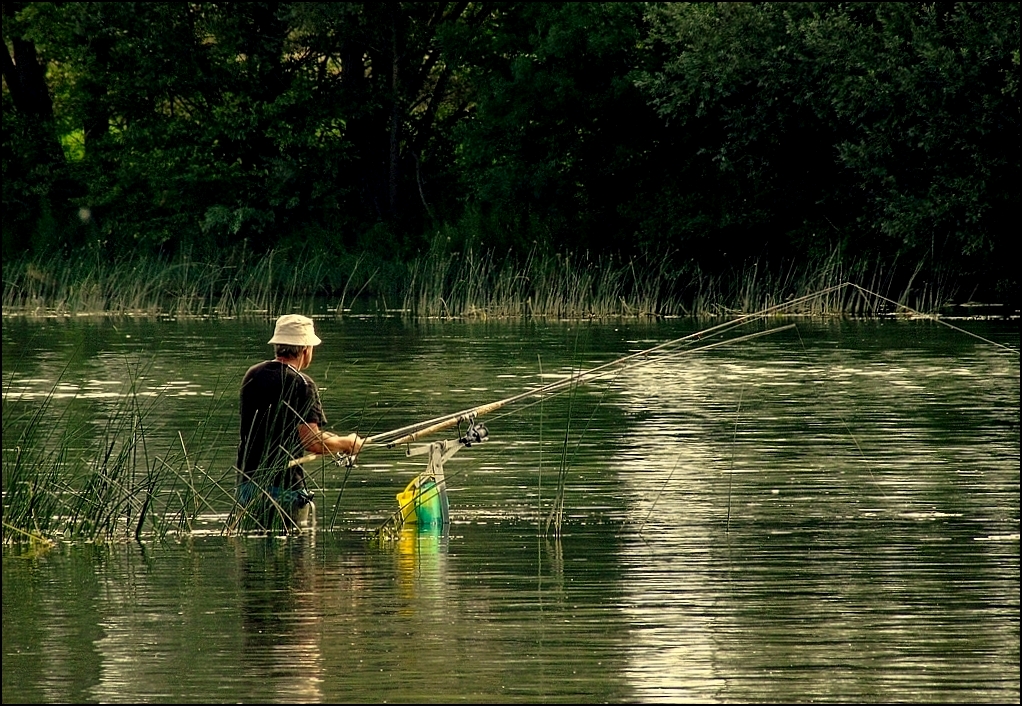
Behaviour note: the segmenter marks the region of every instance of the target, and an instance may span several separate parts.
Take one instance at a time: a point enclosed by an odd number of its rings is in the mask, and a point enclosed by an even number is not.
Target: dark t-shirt
[[[287,364],[272,360],[253,365],[245,374],[240,391],[241,424],[237,466],[240,470],[238,483],[251,480],[262,486],[296,490],[302,487],[305,475],[301,466],[288,467],[289,461],[305,454],[298,429],[301,423],[325,424],[327,420],[322,407],[317,387],[312,379]]]

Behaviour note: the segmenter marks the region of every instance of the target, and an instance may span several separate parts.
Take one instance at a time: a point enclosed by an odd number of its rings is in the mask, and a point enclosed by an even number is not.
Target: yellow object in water
[[[397,500],[400,508],[402,524],[435,525],[443,525],[447,523],[449,512],[449,504],[444,481],[435,477],[433,473],[427,472],[419,475],[410,482],[403,492],[397,494]]]

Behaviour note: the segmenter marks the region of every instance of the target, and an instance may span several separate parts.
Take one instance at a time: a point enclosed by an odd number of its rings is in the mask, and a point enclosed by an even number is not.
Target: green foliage
[[[641,34],[641,5],[632,3],[527,3],[501,18],[499,29],[492,38],[493,48],[479,72],[476,110],[471,121],[462,125],[458,158],[464,181],[472,191],[467,216],[486,229],[489,241],[477,245],[514,248],[526,255],[536,244],[543,249],[570,250],[586,247],[599,251],[619,249],[617,237],[629,227],[620,216],[618,205],[636,199],[644,184],[641,177],[651,145],[647,135],[656,130],[654,113],[645,106],[628,76],[637,60],[636,47]]]
[[[357,246],[357,232],[383,220],[404,237],[421,229],[426,211],[445,212],[444,196],[432,186],[445,183],[450,143],[450,126],[464,115],[466,96],[458,78],[457,47],[466,25],[478,26],[488,15],[479,7],[460,4],[218,3],[26,3],[15,20],[50,62],[49,80],[63,143],[83,133],[82,158],[74,161],[74,175],[84,191],[72,206],[89,208],[98,230],[98,243],[111,252],[160,252],[188,248],[210,251],[245,240],[262,250],[313,225],[326,227],[349,248]],[[397,250],[422,244],[413,238]]]
[[[642,74],[639,82],[663,118],[687,133],[688,145],[679,146],[683,164],[722,197],[704,199],[703,220],[725,230],[732,227],[799,249],[840,245],[855,253],[940,262],[964,257],[977,272],[993,262],[985,256],[1010,249],[1006,237],[1018,205],[1018,190],[1003,188],[1017,176],[1019,7],[1017,3],[962,3],[951,6],[908,3],[671,3],[651,7],[649,50],[658,53],[660,68]]]
[[[523,264],[535,251],[632,260],[637,268],[658,268],[667,258],[675,272],[727,276],[760,262],[778,272],[839,253],[846,261],[898,263],[900,280],[931,286],[956,278],[990,296],[1017,298],[1017,277],[1007,258],[1018,200],[1019,3],[34,3],[4,4],[3,250],[4,256],[88,253],[110,259],[188,255],[213,260],[234,247],[258,253],[283,249],[406,266],[429,251],[440,232],[448,252],[507,253]]]

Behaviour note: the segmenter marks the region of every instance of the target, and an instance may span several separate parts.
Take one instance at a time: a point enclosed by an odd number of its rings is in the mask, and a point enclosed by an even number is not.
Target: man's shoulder
[[[268,360],[256,363],[249,367],[246,372],[244,378],[249,379],[263,373],[270,368],[279,365],[276,360]]]
[[[246,382],[259,379],[264,380],[272,379],[284,385],[316,388],[316,384],[309,376],[289,365],[276,360],[269,360],[252,365],[246,372],[244,378]]]

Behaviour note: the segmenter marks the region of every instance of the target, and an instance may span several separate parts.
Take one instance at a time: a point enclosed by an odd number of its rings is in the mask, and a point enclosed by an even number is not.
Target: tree
[[[628,205],[641,201],[660,123],[635,88],[629,76],[640,58],[635,50],[642,35],[642,5],[633,3],[524,3],[503,14],[486,39],[492,46],[479,60],[474,79],[478,89],[474,114],[459,131],[458,165],[468,192],[468,219],[489,234],[488,245],[528,252],[535,244],[544,249],[589,250],[595,253],[625,250],[633,243]]]
[[[112,252],[171,251],[184,247],[213,251],[245,240],[256,251],[315,237],[336,248],[373,247],[392,255],[415,250],[424,225],[457,204],[456,181],[450,174],[451,127],[466,115],[472,98],[463,81],[463,57],[474,33],[493,16],[495,6],[482,3],[97,3],[29,3],[11,10],[21,28],[33,38],[49,70],[49,89],[58,97],[54,119],[64,141],[77,144],[72,167],[86,190],[77,204],[92,214],[100,243]],[[391,237],[364,239],[366,231]]]
[[[799,253],[839,246],[854,254],[954,264],[975,272],[1004,261],[1005,237],[1018,204],[1018,190],[1005,187],[1017,179],[1019,5],[1015,3],[962,3],[953,5],[908,3],[666,3],[650,7],[651,36],[646,46],[658,56],[659,68],[642,73],[640,84],[662,117],[689,135],[682,159],[687,168],[707,177],[703,183],[724,196],[699,199],[710,232],[732,226],[732,236],[750,253],[753,241],[788,241]]]
[[[46,67],[39,57],[32,36],[17,18],[25,3],[6,3],[2,5],[5,51],[3,58],[2,73],[4,84],[3,189],[3,251],[5,255],[15,249],[18,243],[15,234],[21,232],[30,236],[21,240],[42,251],[56,246],[55,232],[66,211],[66,201],[74,189],[66,173],[63,154],[57,138],[52,98],[46,80]]]

